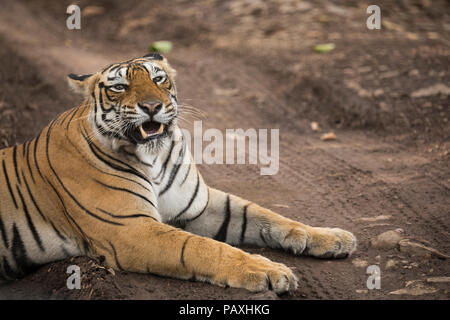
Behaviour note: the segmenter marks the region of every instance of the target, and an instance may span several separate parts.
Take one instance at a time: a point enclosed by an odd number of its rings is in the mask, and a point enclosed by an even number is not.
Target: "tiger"
[[[5,281],[20,278],[45,264],[71,257],[84,256],[101,260],[106,267],[127,272],[155,274],[160,276],[206,282],[224,287],[244,288],[252,292],[272,290],[277,294],[291,293],[297,289],[298,279],[293,270],[284,264],[272,261],[262,255],[249,253],[239,248],[243,245],[280,249],[297,256],[305,255],[321,258],[346,258],[355,251],[357,241],[352,233],[339,228],[313,227],[284,217],[255,203],[208,186],[195,164],[183,131],[178,124],[180,110],[175,81],[176,71],[169,64],[167,58],[158,53],[150,53],[141,57],[113,64],[91,75],[69,74],[67,78],[71,87],[83,97],[81,105],[64,112],[46,126],[35,138],[24,143],[0,150],[0,276]]]

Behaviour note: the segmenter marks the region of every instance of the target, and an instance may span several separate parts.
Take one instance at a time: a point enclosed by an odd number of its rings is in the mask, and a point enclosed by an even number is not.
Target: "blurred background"
[[[91,73],[111,63],[144,55],[155,41],[170,41],[173,47],[166,55],[178,74],[177,81],[181,103],[202,110],[203,128],[280,128],[280,172],[277,176],[261,177],[256,166],[201,166],[202,172],[211,185],[241,195],[292,218],[315,225],[334,225],[356,232],[360,245],[354,259],[330,263],[306,258],[300,259],[270,250],[249,249],[296,268],[302,283],[293,298],[448,298],[448,285],[433,284],[433,288],[419,295],[389,293],[404,288],[406,281],[426,281],[427,277],[449,275],[449,264],[434,258],[414,258],[410,252],[400,251],[397,246],[381,249],[370,244],[382,232],[400,228],[404,234],[420,240],[423,244],[450,254],[450,165],[450,86],[450,4],[446,0],[357,1],[241,0],[152,1],[122,0],[97,1],[0,0],[0,148],[21,143],[34,136],[57,114],[80,103],[82,99],[69,91],[64,77],[69,73]],[[20,282],[0,291],[4,295],[12,297],[27,296],[27,287],[36,285],[36,297],[93,298],[253,298],[251,294],[241,291],[148,276],[112,274],[94,266],[90,260],[77,261],[102,281],[90,276],[88,289],[69,293],[62,283],[65,273],[50,273],[51,268],[63,270],[63,265],[55,264]],[[365,286],[365,268],[366,264],[379,264],[385,271],[383,289],[369,292]],[[67,7],[76,3],[81,9],[81,30],[69,30],[66,25]],[[366,25],[367,6],[377,4],[381,10],[381,30],[369,30]],[[189,129],[193,120],[187,115],[181,125]],[[396,267],[385,269],[391,259]]]

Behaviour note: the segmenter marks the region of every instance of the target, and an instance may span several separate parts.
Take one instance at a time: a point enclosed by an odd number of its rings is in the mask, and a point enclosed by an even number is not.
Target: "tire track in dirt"
[[[367,202],[377,203],[383,199],[390,199],[392,204],[391,207],[382,210],[379,206],[373,206],[372,208],[377,211],[377,215],[386,214],[386,209],[390,212],[405,213],[411,218],[417,221],[419,218],[426,222],[429,227],[433,231],[432,234],[436,240],[447,233],[448,227],[448,223],[445,222],[431,210],[425,210],[423,214],[420,208],[415,208],[404,199],[405,197],[409,199],[415,199],[416,195],[409,193],[404,189],[398,192],[397,188],[377,177],[375,172],[369,171],[365,175],[366,171],[355,167],[344,160],[339,158],[324,151],[328,155],[321,157],[321,161],[324,161],[323,165],[332,170],[340,170],[342,167],[336,164],[340,162],[343,166],[347,166],[349,171],[355,171],[351,177],[359,177],[362,181],[363,179],[366,186],[376,189],[366,194],[368,195]],[[401,208],[392,201],[392,198],[396,199],[402,203],[406,208]],[[444,193],[448,193],[444,186],[437,184],[436,186]],[[355,187],[351,179],[346,183],[346,187],[348,186]],[[404,226],[408,219],[404,219],[402,222]],[[394,196],[389,197],[388,194],[393,194]],[[400,194],[406,194],[402,198]],[[393,215],[398,218],[397,214]]]
[[[344,217],[343,225],[354,225],[354,219],[362,214],[373,216],[385,214],[387,210],[403,229],[408,220],[418,221],[421,219],[431,226],[433,240],[436,241],[443,236],[448,237],[445,224],[435,215],[431,212],[423,214],[406,203],[403,199],[399,198],[408,209],[400,209],[388,195],[394,191],[395,187],[378,177],[376,172],[357,167],[345,160],[331,154],[320,148],[316,148],[312,158],[295,152],[298,145],[283,145],[283,149],[293,157],[281,161],[279,179],[292,187],[306,185],[316,193],[320,193],[326,201],[331,204],[336,213],[333,217],[334,223]],[[344,195],[339,199],[334,199],[334,189],[315,185],[317,177],[312,172],[340,172],[347,176]],[[360,192],[367,187],[371,188],[360,205],[371,210],[365,214],[360,210],[354,209],[353,205],[349,205],[342,199],[350,199],[353,190]],[[383,148],[384,144],[377,144],[374,140],[365,139],[369,149]],[[339,290],[334,288],[334,292],[327,296],[332,297],[338,294]],[[306,147],[317,147],[318,143],[307,143]],[[368,230],[359,232],[369,238],[368,233],[373,233]],[[306,273],[315,279],[314,270]],[[385,209],[379,206],[380,201],[384,201]],[[437,225],[433,224],[432,218],[439,223]],[[388,154],[395,158],[396,152]],[[320,159],[320,163],[311,159],[316,158]],[[311,291],[313,295],[318,291]],[[335,205],[337,200],[340,206]],[[338,193],[342,196],[342,190]],[[388,203],[383,199],[389,199]],[[401,215],[406,213],[405,218]],[[303,269],[308,266],[302,265]],[[265,87],[266,91],[271,89]]]
[[[370,230],[358,230],[361,226],[355,226],[354,221],[356,217],[382,215],[389,211],[394,217],[398,224],[404,226],[406,221],[411,218],[417,220],[417,212],[409,211],[410,215],[404,219],[400,219],[402,212],[393,202],[390,206],[384,199],[392,190],[392,186],[374,175],[375,172],[358,167],[345,160],[331,154],[317,146],[322,144],[322,142],[305,143],[306,148],[314,148],[314,152],[304,155],[304,151],[298,151],[298,144],[282,144],[280,148],[289,156],[280,160],[280,173],[273,179],[283,183],[294,189],[300,186],[307,186],[311,193],[319,194],[326,203],[333,208],[332,222],[338,222],[344,227],[363,235],[365,239],[369,239]],[[348,288],[343,289],[333,286],[325,292],[315,281],[306,281],[306,286],[311,290],[307,293],[314,297],[333,297],[348,295]],[[315,183],[320,175],[328,173],[337,172],[347,177],[344,184],[340,183],[339,188],[345,190],[338,190],[323,184],[318,185]],[[317,270],[316,266],[310,267],[309,263],[303,261],[295,264],[300,266],[303,280],[310,278],[316,280],[321,278],[321,274]],[[370,208],[370,210],[357,209],[343,200],[354,197],[353,190],[360,194],[367,186],[372,190],[363,193],[364,197],[359,202],[362,208]],[[378,144],[375,140],[365,139],[365,143],[372,149],[382,148],[385,144]],[[240,114],[249,117],[254,116],[256,110],[243,110]],[[434,227],[435,239],[442,235],[443,228]],[[263,82],[258,82],[259,90],[267,92],[270,88],[261,86]],[[247,87],[247,82],[237,82],[238,86]],[[233,117],[226,118],[226,122],[233,123]],[[247,69],[243,66],[239,66],[240,73]],[[380,201],[384,201],[385,209],[379,206]],[[258,74],[256,70],[244,73]],[[279,100],[274,95],[270,99]],[[258,120],[252,120],[253,124]],[[396,157],[394,152],[391,156]],[[292,217],[291,213],[286,215]],[[259,123],[266,123],[264,120]],[[354,230],[350,226],[356,228]]]

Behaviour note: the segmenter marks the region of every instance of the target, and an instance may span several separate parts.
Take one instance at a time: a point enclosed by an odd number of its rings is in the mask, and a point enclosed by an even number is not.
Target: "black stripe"
[[[110,130],[106,130],[105,127],[98,123],[97,117],[97,113],[95,113],[94,117],[94,121],[95,125],[97,128],[98,129],[97,132],[104,136],[109,138],[113,137],[114,138],[120,139],[122,138],[121,135],[116,132],[111,132]],[[112,108],[111,110],[113,110]]]
[[[153,165],[149,163],[143,161],[136,156],[138,155],[129,152],[122,146],[121,148],[120,146],[120,151],[121,151],[127,155],[132,157],[134,158],[141,164],[149,167],[153,167]]]
[[[108,109],[105,108],[103,100],[102,90],[103,88],[103,93],[104,91],[106,96],[106,89],[103,82],[102,82],[100,83],[99,84],[99,89],[100,87],[98,98],[98,103],[100,106],[100,107],[104,113],[109,113],[115,109],[111,107]],[[97,116],[97,115],[98,114],[94,115]]]
[[[191,163],[188,165],[188,169],[183,179],[180,183],[179,185],[182,186],[186,180],[189,175],[192,164]]]
[[[26,187],[28,194],[38,212],[44,221],[47,221],[47,219],[43,214],[30,190],[29,185],[27,181],[23,172],[22,172],[24,183]]]
[[[108,66],[104,69],[103,68],[102,74],[108,70],[110,68],[112,69],[108,71],[110,72],[116,69],[121,65],[119,64],[116,65],[112,68],[111,67],[115,64],[111,64]]]
[[[27,143],[26,152],[26,158],[28,169],[30,173],[30,175],[33,181],[34,184],[35,182],[34,176],[33,174],[30,160],[30,156],[29,147],[30,149],[31,142],[29,142]]]
[[[182,215],[190,208],[196,197],[198,193],[200,184],[199,175],[197,172],[197,182],[195,190],[187,206],[178,214],[177,215],[173,220],[176,220]]]
[[[26,147],[25,149],[26,146],[29,142],[28,141],[26,142],[25,143],[21,145],[22,149],[22,157],[26,157],[25,156]]]
[[[119,269],[119,270],[123,271],[124,270],[120,264],[118,259],[116,250],[113,244],[109,241],[108,241],[112,249],[114,254],[114,258],[117,266]]]
[[[9,248],[8,238],[7,237],[6,230],[3,223],[1,216],[1,213],[0,215],[0,232],[2,236],[3,241],[5,248]]]
[[[14,146],[13,149],[13,163],[15,171],[16,178],[19,184],[21,184],[21,180],[18,172],[17,159],[17,146]]]
[[[262,230],[263,229],[261,229],[259,234],[261,239],[266,246],[269,247],[269,245],[263,235]]]
[[[244,243],[245,235],[247,224],[247,211],[249,204],[248,204],[244,206],[243,211],[243,217],[241,229],[240,241],[239,244],[241,245]]]
[[[85,156],[73,142],[69,139],[70,142],[79,154],[88,165],[104,174],[122,179],[129,181],[138,185],[149,192],[153,192],[145,186],[139,182],[135,180],[125,177],[115,174],[107,172],[97,167],[91,163],[93,161],[91,161],[85,157]]]
[[[138,117],[137,113],[134,110],[135,109],[128,106],[122,106],[122,107],[127,109],[129,108],[131,110],[133,110],[133,111],[122,111],[122,114],[128,115],[132,115]],[[133,119],[133,117],[129,117],[132,119]]]
[[[154,60],[163,60],[163,58],[160,54],[155,52],[150,52],[152,53],[149,53],[143,56],[143,57],[148,58]]]
[[[115,190],[124,192],[129,193],[142,199],[154,207],[156,207],[155,206],[152,201],[151,201],[147,198],[144,196],[140,194],[135,192],[128,189],[108,185],[96,179],[93,180],[105,187]]]
[[[25,247],[22,239],[16,225],[14,223],[13,228],[12,253],[14,259],[18,270],[20,275],[23,275],[32,271],[36,269],[37,265],[30,260],[27,255]]]
[[[172,140],[170,149],[169,153],[162,166],[158,174],[154,179],[155,180],[156,180],[160,177],[161,173],[163,173],[162,178],[165,175],[166,167],[171,157],[175,144],[174,140]]]
[[[30,215],[27,207],[24,200],[23,195],[22,195],[18,186],[16,186],[18,194],[21,200],[23,208],[23,210],[25,214],[28,226],[36,242],[41,250],[45,252],[45,248],[43,247],[41,239],[33,223],[32,219]]]
[[[95,93],[93,92],[91,95],[92,99],[93,97],[94,103],[94,115],[98,114],[97,113],[97,105]],[[95,118],[96,120],[96,117]]]
[[[189,241],[189,239],[193,237],[192,235],[190,236],[188,236],[184,242],[182,248],[180,258],[180,262],[183,267],[185,267],[185,263],[184,254],[187,242]]]
[[[56,174],[52,167],[51,168],[53,171],[55,176],[63,188],[64,190],[68,195],[78,206],[79,207],[89,215],[103,222],[109,223],[110,224],[123,226],[123,224],[111,221],[104,219],[88,210],[70,193],[62,182],[60,178]]]
[[[5,256],[3,256],[3,268],[4,274],[5,274],[7,278],[11,279],[15,279],[20,277],[22,275],[17,272],[14,271],[9,264]]]
[[[64,201],[62,197],[57,190],[50,181],[46,180],[47,182],[53,190],[60,201],[61,205],[63,208],[63,212],[66,217],[69,221],[73,223],[73,224],[78,230],[84,238],[89,238],[83,230],[76,222],[73,218],[69,213],[65,205]],[[88,245],[86,239],[83,239],[83,244],[86,252],[88,247]]]
[[[167,183],[163,190],[159,193],[159,196],[161,196],[166,192],[169,190],[173,183],[182,164],[183,161],[182,160],[184,157],[186,148],[186,144],[183,144],[183,146],[179,153],[176,164],[174,166],[171,172]],[[183,141],[184,143],[184,138]]]
[[[87,78],[88,78],[93,75],[92,74],[82,75],[78,75],[71,73],[72,74],[68,74],[68,77],[73,80],[79,81],[83,81]]]
[[[109,173],[102,170],[93,166],[93,167],[97,169],[101,172],[107,175],[116,177],[122,179],[123,179],[127,181],[132,182],[138,185],[144,189],[149,192],[153,192],[151,190],[139,182],[132,179],[115,174]]]
[[[60,126],[61,125],[62,125],[68,117],[69,116],[73,113],[73,110],[68,110],[64,112],[59,116],[58,117]]]
[[[7,173],[5,162],[4,158],[2,161],[2,165],[4,174],[6,181],[9,192],[13,200],[14,204],[16,208],[17,210],[18,208],[18,207],[16,199],[13,193],[9,178],[8,174]]]
[[[171,105],[173,109],[174,107],[171,101],[166,107],[166,112],[170,111],[168,109]]]
[[[87,164],[91,166],[93,168],[99,171],[104,174],[126,180],[134,183],[138,185],[144,189],[150,192],[153,192],[145,186],[139,182],[135,180],[125,177],[115,174],[107,172],[97,167],[91,163],[93,161],[91,161],[85,157],[85,156],[73,142],[69,139],[69,141]]]
[[[97,158],[98,159],[110,167],[116,170],[123,172],[130,173],[137,176],[145,181],[150,184],[150,181],[142,174],[134,168],[120,160],[113,157],[105,153],[97,146],[93,143],[89,142],[88,138],[85,136],[83,132],[81,132],[81,133],[88,144],[92,152]],[[100,156],[100,154],[105,156],[110,159],[114,161],[116,161],[128,167],[129,169],[124,168],[107,160],[106,160]]]
[[[77,108],[72,112],[71,116],[68,121],[66,126],[66,130],[68,130],[71,123],[75,115],[78,111],[81,108]]]
[[[214,238],[214,239],[219,241],[226,242],[227,232],[231,217],[230,202],[230,196],[228,193],[225,208],[225,217],[223,222],[218,232]]]
[[[155,156],[152,162],[152,166],[154,166],[156,162],[158,159],[158,158],[159,157]]]
[[[72,255],[72,254],[68,252],[64,246],[61,246],[61,250],[63,251],[65,257],[71,257]]]
[[[143,217],[152,219],[156,221],[157,221],[157,219],[151,216],[145,214],[141,214],[123,215],[116,215],[106,211],[100,208],[98,208],[96,209],[112,217],[120,219],[136,218]]]
[[[50,223],[53,229],[57,235],[61,240],[66,241],[67,238],[58,230],[52,221],[50,221]]]
[[[43,178],[43,176],[40,170],[40,168],[37,159],[37,149],[40,138],[42,134],[42,131],[35,140],[33,154],[34,152],[34,159],[36,167],[36,168],[41,177]]]
[[[198,215],[192,218],[190,218],[184,221],[185,223],[186,224],[195,220],[201,216],[206,210],[209,204],[210,197],[209,194],[209,189],[208,187],[207,197],[207,201],[204,207],[199,213]]]
[[[46,136],[47,136],[46,145],[46,155],[49,166],[53,173],[55,178],[56,178],[63,188],[66,193],[77,205],[79,207],[89,215],[103,222],[115,225],[123,225],[123,224],[107,220],[102,218],[86,209],[70,192],[63,183],[61,179],[57,173],[56,172],[52,164],[51,163],[49,155],[49,143],[51,130],[54,123],[55,122],[52,122],[49,127]]]

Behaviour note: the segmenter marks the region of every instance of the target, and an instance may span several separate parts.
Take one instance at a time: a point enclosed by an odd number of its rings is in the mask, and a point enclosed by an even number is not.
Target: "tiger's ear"
[[[149,53],[143,56],[145,58],[146,58],[154,60],[162,60],[165,58],[162,55],[156,52],[153,52]]]
[[[76,92],[84,95],[88,94],[92,78],[94,78],[91,74],[87,75],[83,75],[69,74],[68,77],[68,82],[70,87]]]

